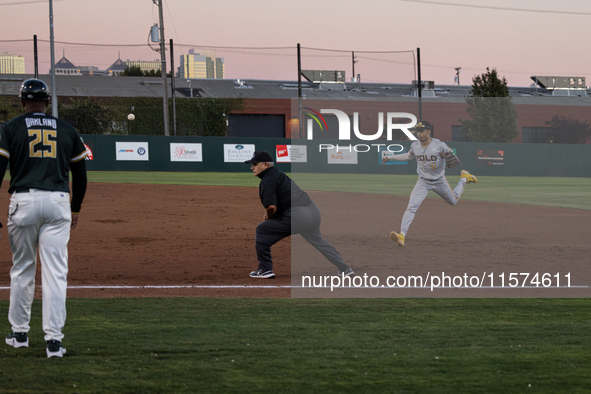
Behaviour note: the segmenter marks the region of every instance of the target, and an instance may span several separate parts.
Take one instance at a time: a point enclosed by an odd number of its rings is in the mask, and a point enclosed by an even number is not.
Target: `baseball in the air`
[[[131,113],[127,115],[127,119],[131,121],[133,121],[135,119],[135,115]]]

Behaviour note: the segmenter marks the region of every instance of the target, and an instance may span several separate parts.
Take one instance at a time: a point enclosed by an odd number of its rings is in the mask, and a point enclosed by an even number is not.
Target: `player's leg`
[[[444,176],[441,181],[433,188],[433,191],[443,198],[448,204],[453,205],[457,204],[464,190],[466,183],[466,178],[461,178],[457,185],[453,190]]]
[[[39,234],[39,253],[41,264],[42,282],[43,326],[46,341],[61,341],[64,335],[62,331],[66,321],[66,296],[68,265],[68,254],[67,247],[70,237],[71,215],[69,194],[61,192],[46,192],[44,198],[43,211],[44,223],[41,227]]]
[[[411,224],[414,219],[416,212],[424,200],[427,196],[429,192],[429,188],[426,182],[419,178],[411,194],[409,199],[409,203],[405,212],[402,219],[401,226],[401,234],[405,237]]]
[[[39,226],[35,203],[28,193],[13,194],[10,202],[7,225],[13,260],[13,266],[10,271],[11,282],[10,303],[8,317],[13,333],[27,333],[30,329],[31,308],[34,296],[36,263]]]
[[[286,215],[280,218],[274,216],[270,219],[262,222],[256,227],[256,250],[259,267],[263,272],[272,271],[271,246],[291,234],[291,217]]]
[[[335,247],[323,238],[320,229],[321,215],[317,205],[313,203],[305,207],[297,207],[292,209],[292,234],[298,233],[334,265],[338,268],[339,272],[346,273],[350,268],[344,261],[342,257]],[[350,274],[353,274],[352,269]]]

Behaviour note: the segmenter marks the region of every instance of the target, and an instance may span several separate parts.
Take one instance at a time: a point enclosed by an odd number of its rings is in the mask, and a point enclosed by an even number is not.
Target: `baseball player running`
[[[320,229],[321,217],[319,209],[306,192],[302,191],[295,182],[282,172],[275,168],[272,156],[266,151],[255,151],[252,158],[244,163],[250,164],[254,175],[260,178],[259,193],[261,202],[265,209],[264,220],[256,227],[256,251],[259,265],[258,269],[250,273],[251,278],[270,279],[275,278],[272,268],[271,246],[282,239],[294,234],[299,234],[326,257],[333,264],[338,268],[338,275],[354,276],[354,272],[343,260],[340,254],[330,243],[323,239]]]
[[[405,237],[414,218],[416,211],[427,196],[429,191],[433,191],[443,198],[449,205],[455,205],[459,200],[464,190],[466,183],[477,183],[477,178],[465,170],[461,170],[461,178],[453,191],[445,176],[445,169],[461,164],[459,160],[445,143],[431,137],[432,125],[426,121],[421,121],[411,130],[416,132],[417,140],[412,143],[408,153],[383,158],[383,163],[393,160],[400,161],[405,161],[416,158],[417,166],[418,180],[411,194],[408,206],[403,216],[400,233],[392,231],[389,236],[402,248],[405,244]]]
[[[81,206],[86,190],[86,176],[85,159],[87,151],[77,131],[70,125],[45,113],[49,103],[48,87],[42,80],[30,79],[22,83],[19,96],[26,113],[0,125],[0,185],[9,161],[11,178],[8,192],[12,194],[8,211],[8,230],[13,266],[10,272],[11,280],[10,304],[8,318],[13,330],[6,338],[6,343],[16,348],[29,346],[28,336],[32,302],[34,297],[37,252],[40,256],[42,279],[42,322],[45,335],[47,357],[63,357],[66,351],[61,342],[64,336],[62,332],[66,319],[66,295],[68,264],[67,246],[71,230],[76,227]],[[70,201],[69,172],[72,171],[72,197]]]

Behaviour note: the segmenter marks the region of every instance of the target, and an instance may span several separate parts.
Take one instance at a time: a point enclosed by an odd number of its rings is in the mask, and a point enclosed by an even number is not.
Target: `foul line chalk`
[[[331,289],[331,286],[319,287],[308,287],[285,285],[150,285],[140,286],[118,285],[81,285],[79,286],[68,286],[67,290],[90,289],[311,289]],[[501,289],[505,290],[518,289],[537,290],[550,289],[586,289],[591,286],[584,285],[582,286],[558,287],[554,286],[546,287],[527,286],[523,287],[503,287],[499,286],[489,287],[480,287],[476,288],[470,287],[438,287],[433,290],[442,290],[451,289],[462,290]],[[389,290],[427,290],[431,291],[429,287],[343,287],[334,287],[334,290]],[[0,287],[0,290],[10,290],[10,287]],[[39,285],[36,289],[42,289]]]

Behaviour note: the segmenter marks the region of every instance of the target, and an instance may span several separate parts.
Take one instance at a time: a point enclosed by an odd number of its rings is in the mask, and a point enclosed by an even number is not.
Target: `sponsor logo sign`
[[[85,149],[86,147],[87,155],[85,159],[86,160],[93,160],[93,153],[90,145],[92,145],[90,142],[88,143],[84,143]]]
[[[224,144],[224,162],[232,162],[243,163],[246,161],[251,159],[254,153],[255,149],[255,144]]]
[[[350,149],[350,147],[344,147],[344,149],[337,149],[341,147],[333,147],[326,150],[327,154],[327,159],[328,164],[358,164],[358,152],[353,149]]]
[[[170,143],[170,158],[171,162],[202,162],[202,143]]]
[[[479,166],[504,166],[504,150],[490,149],[483,149],[477,151],[477,159],[476,164]]]
[[[149,161],[149,157],[148,142],[116,142],[116,161]]]
[[[276,145],[276,163],[307,163],[307,145]]]

